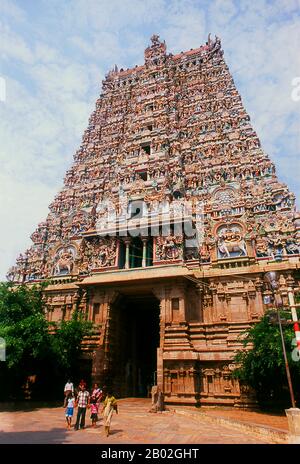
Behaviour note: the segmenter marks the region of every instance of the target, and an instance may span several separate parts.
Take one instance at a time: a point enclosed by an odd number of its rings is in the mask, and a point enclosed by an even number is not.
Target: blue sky
[[[0,210],[2,227],[0,233],[0,279],[4,278],[8,267],[14,263],[16,256],[31,244],[30,236],[39,222],[46,218],[49,204],[62,185],[65,171],[70,165],[101,88],[101,82],[106,72],[115,64],[124,68],[143,63],[143,54],[152,34],[156,33],[166,40],[168,51],[174,53],[198,47],[206,41],[209,32],[221,37],[226,60],[263,147],[275,163],[280,180],[288,184],[297,197],[299,206],[300,190],[299,176],[300,122],[300,102],[292,98],[292,80],[300,75],[300,0],[247,1],[217,0],[204,1],[192,0],[0,0],[0,80],[6,84],[6,100],[0,102]]]

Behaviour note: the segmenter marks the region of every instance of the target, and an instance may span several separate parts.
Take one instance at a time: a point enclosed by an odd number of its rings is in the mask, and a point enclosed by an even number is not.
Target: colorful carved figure
[[[156,256],[161,260],[173,260],[181,258],[182,254],[181,246],[183,242],[183,238],[180,236],[176,236],[170,235],[165,237],[157,237],[157,251]]]
[[[286,241],[285,248],[287,253],[290,254],[300,254],[300,245],[295,242],[295,241],[289,239]]]
[[[72,274],[71,273],[73,268],[74,262],[74,251],[73,249],[69,247],[70,248],[64,248],[58,251],[58,252],[56,256],[56,262],[54,266],[54,275],[58,275],[62,273]]]
[[[239,252],[239,256],[247,256],[246,244],[240,233],[232,229],[228,229],[218,235],[218,249],[221,254],[227,256],[225,257],[230,257],[233,252]]]

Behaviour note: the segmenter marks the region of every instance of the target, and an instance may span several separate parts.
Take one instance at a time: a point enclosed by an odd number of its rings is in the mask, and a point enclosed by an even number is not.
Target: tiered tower
[[[50,206],[50,213],[31,236],[33,244],[9,272],[8,278],[17,283],[51,280],[46,292],[49,320],[69,319],[77,306],[94,322],[94,336],[85,341],[85,369],[100,383],[111,383],[118,395],[146,395],[151,384],[156,383],[163,389],[167,402],[211,404],[241,404],[249,401],[231,375],[234,351],[240,347],[239,335],[264,314],[264,272],[279,270],[281,291],[285,296],[287,287],[298,284],[300,244],[300,218],[295,209],[295,196],[277,178],[274,165],[261,147],[223,57],[220,38],[209,39],[204,46],[177,55],[167,54],[166,45],[155,34],[145,52],[145,65],[125,70],[115,67],[103,80],[103,89],[71,168],[66,174],[64,186]]]

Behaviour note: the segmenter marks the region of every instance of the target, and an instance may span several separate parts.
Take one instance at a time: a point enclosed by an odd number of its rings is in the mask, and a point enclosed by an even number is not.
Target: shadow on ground
[[[27,403],[26,401],[14,402],[0,403],[0,412],[5,412],[28,411],[32,411],[43,408],[57,408],[62,406],[63,404],[63,399],[60,401],[56,401],[48,402],[44,401],[34,402],[28,401]]]
[[[56,444],[64,442],[68,432],[63,429],[59,428],[55,428],[45,431],[38,431],[14,432],[0,432],[0,444]]]
[[[123,432],[123,430],[121,429],[112,429],[111,431],[110,429],[109,435],[113,435],[118,434]]]

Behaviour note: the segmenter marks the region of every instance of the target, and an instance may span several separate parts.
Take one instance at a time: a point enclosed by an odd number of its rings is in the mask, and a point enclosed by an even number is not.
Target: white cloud
[[[167,24],[162,30],[162,35],[166,40],[169,51],[176,53],[192,48],[198,48],[205,40],[205,15],[203,11],[199,11],[192,6],[185,8],[184,3],[182,2],[176,2],[176,8],[172,2],[167,14],[168,19]]]
[[[47,44],[46,43],[38,42],[35,46],[34,54],[35,56],[35,60],[39,62],[50,63],[56,63],[62,64],[63,60],[59,53],[55,48],[51,47]]]
[[[5,16],[13,19],[17,22],[22,22],[26,19],[26,15],[25,12],[14,3],[9,0],[0,0],[0,6],[1,16]]]
[[[13,32],[7,24],[4,23],[2,19],[0,22],[0,34],[1,38],[0,45],[0,55],[2,59],[15,59],[23,61],[26,63],[31,63],[33,59],[33,55],[32,52],[24,40],[18,35]]]
[[[1,220],[0,239],[1,273],[3,279],[9,267],[14,264],[17,256],[32,244],[30,237],[34,229],[47,215],[47,204],[54,195],[55,189],[46,186],[43,182],[39,181],[32,183],[22,183],[17,181],[13,176],[9,177],[5,175],[0,174],[0,216]]]

